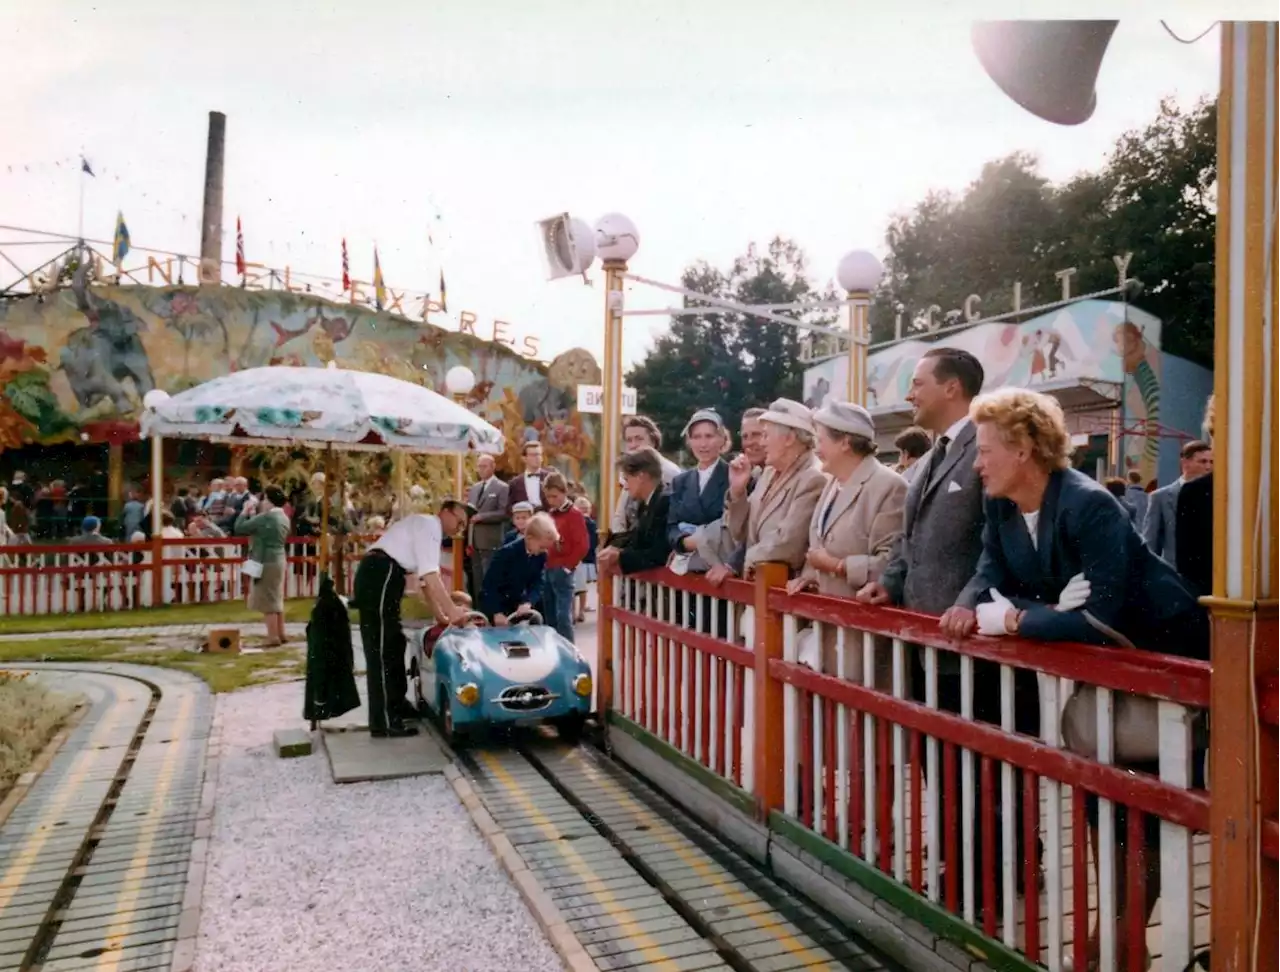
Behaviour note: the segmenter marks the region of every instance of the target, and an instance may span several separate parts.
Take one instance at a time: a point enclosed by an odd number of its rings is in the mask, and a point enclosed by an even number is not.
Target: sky
[[[1111,4],[1121,21],[1098,79],[1098,109],[1085,125],[1066,129],[1038,120],[1015,105],[986,77],[972,52],[969,33],[974,17],[1017,16],[1020,7],[1001,0],[966,6],[910,0],[891,3],[628,0],[445,0],[340,4],[230,0],[193,6],[147,0],[118,3],[0,1],[0,225],[76,233],[81,181],[74,161],[82,151],[99,174],[85,183],[84,235],[109,240],[118,210],[125,214],[134,244],[198,255],[208,110],[227,114],[223,255],[234,259],[236,217],[242,218],[248,260],[331,277],[340,276],[340,240],[348,240],[353,277],[370,280],[374,244],[391,288],[433,289],[443,267],[450,313],[432,319],[457,328],[459,311],[474,312],[482,336],[500,318],[515,336],[537,335],[544,359],[575,346],[602,353],[603,289],[575,279],[546,281],[535,223],[565,210],[592,223],[607,211],[625,212],[640,230],[635,273],[676,284],[684,267],[699,258],[724,267],[751,242],[786,234],[803,246],[818,284],[829,281],[842,254],[862,247],[883,256],[887,221],[934,189],[963,190],[987,161],[1017,150],[1032,151],[1055,182],[1100,165],[1117,135],[1152,118],[1163,95],[1188,104],[1218,88],[1218,31],[1193,44],[1178,44],[1158,22],[1191,39],[1220,16],[1275,16],[1261,1]],[[640,360],[665,318],[639,316],[627,320],[623,352],[628,365]],[[678,297],[634,286],[627,307],[669,307]],[[19,260],[31,265],[57,251],[24,246]],[[1071,16],[1108,16],[1108,10],[1076,3]],[[0,229],[0,244],[27,237]]]

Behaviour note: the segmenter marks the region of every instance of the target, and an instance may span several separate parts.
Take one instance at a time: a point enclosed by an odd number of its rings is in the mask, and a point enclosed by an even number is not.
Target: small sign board
[[[577,409],[580,413],[593,414],[603,414],[603,387],[598,385],[577,385]],[[621,415],[637,415],[637,391],[633,388],[623,387]]]

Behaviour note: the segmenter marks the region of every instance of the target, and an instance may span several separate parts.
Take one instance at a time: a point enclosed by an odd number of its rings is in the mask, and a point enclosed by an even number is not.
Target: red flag
[[[237,216],[236,251],[236,272],[243,277],[246,273],[246,267],[244,241],[241,225],[241,220]]]
[[[343,291],[346,292],[351,289],[351,281],[349,275],[349,265],[346,240],[342,238],[342,281]]]

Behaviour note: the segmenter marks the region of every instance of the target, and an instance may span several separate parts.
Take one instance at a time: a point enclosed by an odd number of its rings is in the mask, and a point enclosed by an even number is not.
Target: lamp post
[[[868,317],[871,293],[879,284],[883,276],[883,265],[872,253],[856,249],[843,257],[837,268],[837,282],[846,291],[849,322],[849,352],[847,394],[850,402],[866,407],[868,392],[868,350],[870,338]]]
[[[465,407],[465,400],[475,387],[476,381],[474,373],[467,366],[459,365],[450,369],[446,374],[445,381],[446,389],[457,404]],[[453,549],[453,586],[455,590],[465,590],[465,550],[467,543],[467,536],[465,532],[463,536],[454,538]],[[465,452],[460,452],[455,456],[453,498],[462,502],[465,498]]]
[[[637,253],[639,244],[638,231],[630,219],[619,213],[611,213],[602,217],[595,225],[595,251],[602,258],[605,275],[605,307],[602,393],[603,401],[601,439],[600,503],[599,522],[607,523],[617,502],[619,489],[615,467],[620,451],[623,381],[622,372],[623,298],[623,280],[628,268],[627,262]]]

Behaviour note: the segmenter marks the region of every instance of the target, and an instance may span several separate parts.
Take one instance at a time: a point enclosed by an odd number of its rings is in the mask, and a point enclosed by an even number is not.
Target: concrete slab
[[[312,742],[310,733],[300,728],[289,728],[275,731],[273,735],[273,746],[278,757],[283,758],[290,758],[310,755],[312,751]]]
[[[326,733],[322,736],[335,783],[364,782],[409,777],[418,775],[442,773],[450,761],[430,734],[422,731],[418,736],[405,738],[373,738],[366,732],[349,731],[338,733]]]

